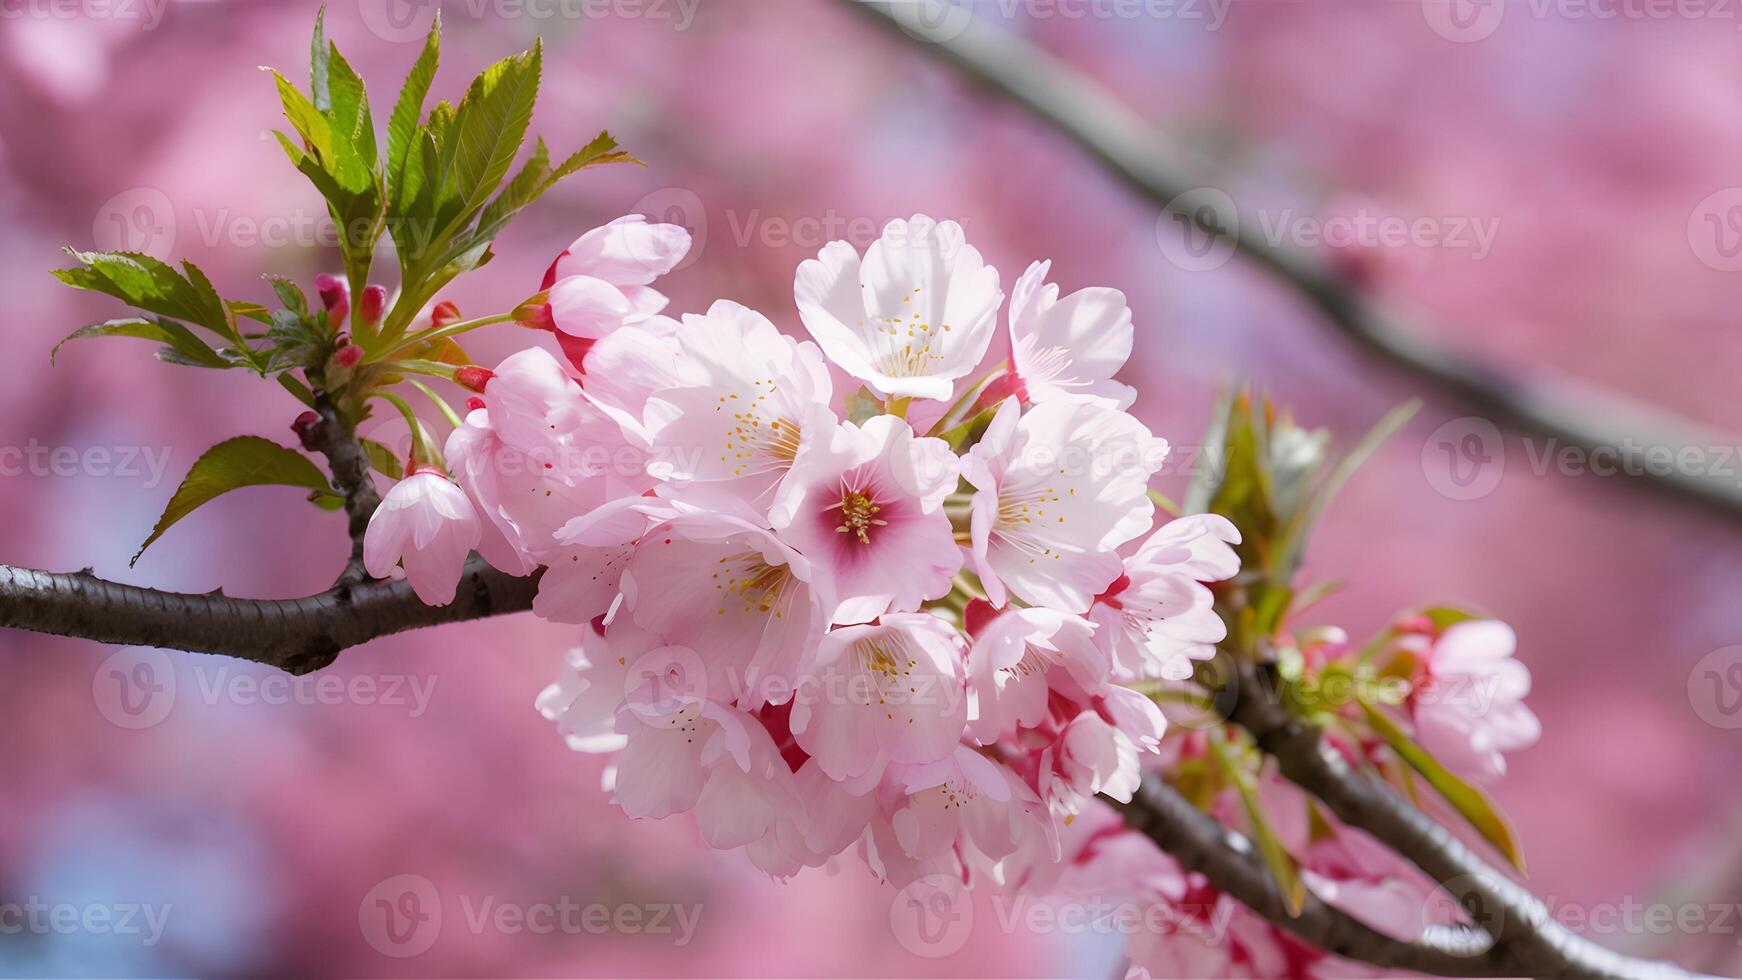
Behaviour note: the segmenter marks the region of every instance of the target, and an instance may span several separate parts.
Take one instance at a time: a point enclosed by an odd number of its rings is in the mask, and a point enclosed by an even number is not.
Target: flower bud
[[[433,308],[431,312],[431,326],[438,329],[459,321],[462,315],[455,302],[444,300]]]
[[[554,332],[556,328],[547,292],[541,292],[526,300],[515,309],[513,315],[514,321],[521,326]]]
[[[348,301],[348,287],[346,283],[336,277],[326,273],[319,273],[315,278],[315,286],[325,309],[332,310],[342,301]]]
[[[473,411],[486,408],[486,402],[481,398],[473,396],[467,399],[465,404],[468,411]]]
[[[372,327],[380,323],[386,307],[387,295],[386,289],[379,285],[370,285],[364,290],[359,307],[359,312],[363,323]]]
[[[459,385],[475,392],[483,393],[488,383],[494,376],[494,372],[487,368],[477,365],[465,365],[457,369],[454,380]]]
[[[317,448],[314,444],[314,431],[322,422],[321,416],[313,411],[305,411],[296,417],[291,426],[292,431],[297,435],[303,448],[312,452]]]
[[[332,361],[343,368],[354,368],[361,360],[363,353],[362,349],[350,343],[345,343],[336,350]]]

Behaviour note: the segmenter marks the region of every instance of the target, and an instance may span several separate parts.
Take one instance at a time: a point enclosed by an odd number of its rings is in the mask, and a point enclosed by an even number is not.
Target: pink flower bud
[[[514,311],[515,321],[519,325],[530,328],[555,332],[556,327],[550,304],[546,303],[533,304],[529,303],[519,307]]]
[[[434,307],[431,313],[431,325],[435,328],[440,328],[459,321],[461,317],[460,310],[453,301],[443,301]]]
[[[481,398],[473,396],[467,399],[465,404],[468,411],[473,411],[487,407],[485,401]]]
[[[347,342],[337,348],[332,359],[333,363],[339,367],[347,369],[353,368],[362,360],[363,352],[361,348]]]
[[[359,312],[364,323],[371,326],[379,324],[384,313],[387,299],[387,293],[384,287],[379,285],[370,285],[364,291],[359,308]]]
[[[488,383],[494,376],[494,372],[487,368],[477,365],[466,365],[457,369],[454,380],[459,385],[475,392],[483,393]]]
[[[322,422],[321,416],[313,411],[305,411],[296,417],[291,426],[292,431],[297,435],[302,446],[309,451],[315,451],[313,435],[314,431]]]
[[[315,286],[326,309],[332,310],[342,301],[348,301],[348,287],[346,283],[336,277],[326,273],[319,273],[315,278]]]

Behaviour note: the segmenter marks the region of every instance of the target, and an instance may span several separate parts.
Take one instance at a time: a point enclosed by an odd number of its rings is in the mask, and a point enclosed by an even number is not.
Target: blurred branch
[[[220,591],[204,595],[174,593],[105,581],[86,571],[63,575],[0,564],[0,626],[124,645],[142,645],[231,656],[280,668],[292,674],[304,674],[329,666],[343,649],[406,630],[530,610],[539,576],[515,577],[494,569],[474,554],[466,564],[455,602],[441,607],[424,605],[406,581],[372,581],[343,585],[318,595],[286,600],[241,599],[224,596]]]
[[[1314,946],[1336,955],[1389,969],[1402,969],[1443,976],[1495,976],[1497,968],[1488,955],[1493,944],[1487,935],[1469,927],[1430,926],[1416,941],[1403,941],[1380,933],[1307,892],[1299,914],[1292,917],[1282,896],[1251,842],[1196,808],[1163,779],[1153,775],[1145,780],[1131,805],[1118,805],[1131,827],[1149,837],[1187,870],[1201,873],[1218,888],[1268,920]]]
[[[1583,448],[1592,457],[1631,458],[1624,445],[1666,446],[1678,459],[1683,448],[1709,451],[1738,441],[1660,409],[1576,383],[1518,376],[1439,345],[1367,301],[1337,271],[1304,248],[1269,243],[1260,233],[1258,223],[1206,207],[1190,192],[1214,186],[1183,150],[1081,73],[1014,34],[969,14],[967,7],[936,0],[847,0],[849,5],[1029,110],[1110,170],[1140,196],[1187,219],[1285,284],[1318,310],[1326,324],[1362,348],[1428,382],[1500,424]],[[1680,468],[1622,467],[1644,487],[1706,506],[1730,519],[1742,519],[1742,488],[1718,474]]]

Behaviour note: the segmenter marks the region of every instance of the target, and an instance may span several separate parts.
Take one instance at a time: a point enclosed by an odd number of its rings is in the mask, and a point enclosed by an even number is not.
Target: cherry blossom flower
[[[1492,620],[1458,622],[1444,631],[1423,654],[1424,680],[1410,697],[1413,719],[1422,745],[1452,770],[1485,782],[1496,780],[1506,772],[1505,753],[1533,746],[1541,734],[1540,721],[1523,702],[1531,687],[1530,670],[1514,658],[1516,635],[1507,624]]]
[[[1061,398],[1089,398],[1116,409],[1127,409],[1135,399],[1135,390],[1111,379],[1131,355],[1133,333],[1132,316],[1121,291],[1103,287],[1086,288],[1060,299],[1058,286],[1045,282],[1051,263],[1042,261],[1033,263],[1013,287],[1009,314],[1010,366],[1024,401],[1038,404]]]
[[[833,242],[799,267],[795,284],[798,307],[805,326],[834,363],[885,396],[950,399],[955,382],[973,370],[988,349],[1002,297],[998,274],[965,239],[961,227],[953,221],[937,222],[922,214],[890,222],[862,258],[848,242]]]
[[[950,756],[964,732],[966,715],[960,635],[952,626],[928,614],[909,613],[886,616],[878,624],[838,628],[825,635],[793,705],[790,725],[797,742],[831,778],[842,781],[875,780],[889,763],[910,764],[935,762]]]
[[[964,476],[975,488],[972,513],[972,544],[975,567],[993,604],[1002,606],[1010,592],[1027,603],[1081,613],[1123,572],[1116,548],[1149,530],[1154,508],[1147,494],[1147,481],[1165,459],[1166,445],[1131,416],[1088,402],[1048,402],[1022,414],[1014,397],[1002,403],[984,435],[964,460]]]
[[[1045,720],[1053,687],[1067,687],[1074,692],[1100,692],[1110,672],[1106,655],[1094,642],[1095,626],[1081,617],[1040,607],[1005,610],[977,634],[968,656],[969,731],[975,741],[987,746],[1024,728],[1035,728]]]
[[[906,421],[882,414],[859,426],[842,422],[825,447],[816,447],[793,469],[770,517],[781,538],[830,572],[840,604],[832,616],[837,623],[866,622],[888,611],[914,611],[923,601],[946,595],[963,560],[941,502],[957,483],[958,460],[941,439],[915,437]]]
[[[364,563],[368,573],[379,578],[388,576],[396,564],[403,562],[405,573],[418,597],[428,605],[445,605],[453,601],[464,562],[481,537],[481,527],[475,509],[464,491],[437,469],[426,467],[413,473],[390,489],[369,521],[364,543]]]
[[[762,314],[722,299],[703,314],[683,318],[681,385],[675,384],[653,391],[644,405],[645,422],[663,479],[676,482],[699,481],[723,484],[721,489],[767,509],[775,486],[791,470],[797,457],[815,440],[829,440],[836,422],[829,405],[831,385],[826,362],[815,344],[784,337]]]
[[[687,254],[691,244],[689,232],[677,225],[649,223],[644,216],[631,214],[584,234],[559,255],[546,274],[543,289],[548,291],[549,318],[556,329],[572,337],[595,341],[623,326],[657,314],[667,305],[666,297],[649,287],[652,282],[671,271]]]
[[[830,582],[816,573],[813,563],[763,529],[733,516],[688,510],[649,529],[629,559],[620,581],[625,604],[635,622],[667,643],[695,650],[707,671],[706,696],[728,704],[736,699],[745,710],[790,699],[801,667],[822,641],[833,601]]]
[[[1239,561],[1231,545],[1240,541],[1238,530],[1220,515],[1192,515],[1161,526],[1122,564],[1123,573],[1099,596],[1087,616],[1100,628],[1096,638],[1109,651],[1125,679],[1161,678],[1178,681],[1192,676],[1192,660],[1209,660],[1226,634],[1226,626],[1213,609],[1214,595],[1201,583],[1228,579],[1238,571]]]

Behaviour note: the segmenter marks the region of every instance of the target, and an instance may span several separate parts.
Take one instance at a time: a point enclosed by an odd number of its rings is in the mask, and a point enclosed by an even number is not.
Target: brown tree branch
[[[1284,707],[1269,672],[1242,665],[1226,716],[1251,734],[1259,748],[1276,759],[1282,775],[1322,801],[1345,824],[1362,829],[1417,866],[1467,909],[1476,923],[1493,937],[1492,945],[1481,951],[1475,975],[1557,977],[1663,978],[1689,976],[1675,965],[1624,957],[1574,933],[1557,921],[1543,901],[1482,859],[1447,830],[1389,786],[1354,770],[1341,755],[1324,743],[1319,729],[1297,718]]]
[[[369,521],[381,501],[370,475],[370,463],[366,450],[327,393],[318,391],[315,400],[315,410],[321,420],[302,435],[307,446],[324,454],[328,461],[335,485],[342,493],[348,520],[348,533],[352,542],[351,555],[338,581],[339,585],[357,584],[369,580],[363,558],[364,541]]]
[[[1434,386],[1496,422],[1583,449],[1591,457],[1638,461],[1638,447],[1666,447],[1679,459],[1683,450],[1707,454],[1736,446],[1738,438],[1701,427],[1658,408],[1574,382],[1513,374],[1430,341],[1428,335],[1368,301],[1340,272],[1306,248],[1267,241],[1258,222],[1200,193],[1216,184],[1187,151],[1162,137],[1152,126],[1080,72],[1013,33],[970,14],[967,5],[936,0],[847,0],[847,4],[1018,104],[1085,151],[1143,199],[1188,220],[1289,287],[1319,313],[1323,323],[1360,348]],[[1742,518],[1742,488],[1715,467],[1620,467],[1642,487],[1697,503],[1731,520]]]
[[[1430,927],[1415,941],[1404,941],[1380,933],[1308,892],[1299,913],[1291,916],[1275,883],[1250,841],[1196,808],[1162,778],[1147,777],[1131,804],[1115,803],[1131,827],[1151,838],[1184,868],[1202,874],[1220,890],[1301,939],[1332,954],[1389,969],[1402,969],[1443,976],[1493,976],[1493,965],[1487,954],[1492,944],[1487,934],[1467,927]]]
[[[539,576],[517,577],[498,571],[474,554],[466,564],[454,603],[442,607],[425,606],[406,581],[370,581],[340,585],[326,592],[298,599],[278,600],[231,598],[218,593],[199,595],[174,593],[105,581],[85,571],[63,575],[0,564],[0,626],[124,645],[152,646],[232,656],[302,675],[330,665],[343,649],[406,630],[530,610]]]

